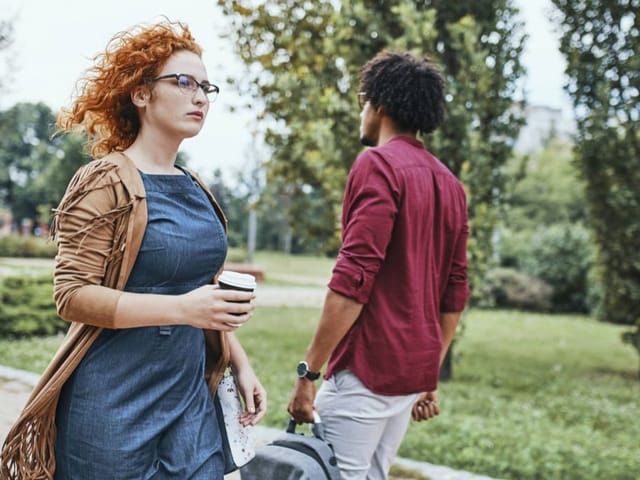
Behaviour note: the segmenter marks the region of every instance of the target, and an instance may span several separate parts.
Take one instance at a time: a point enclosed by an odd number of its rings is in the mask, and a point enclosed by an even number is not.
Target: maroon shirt
[[[364,304],[360,317],[333,351],[325,377],[342,370],[350,370],[373,392],[386,395],[401,395],[434,390],[437,386],[441,345],[440,312],[462,312],[469,293],[466,252],[468,232],[468,221],[465,195],[461,182],[414,137],[399,136],[381,146],[369,149],[359,155],[350,171],[345,191],[342,218],[342,245],[328,288]]]

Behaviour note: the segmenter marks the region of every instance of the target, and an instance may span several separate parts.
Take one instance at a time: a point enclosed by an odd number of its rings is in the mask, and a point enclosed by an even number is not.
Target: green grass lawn
[[[399,452],[401,456],[506,479],[583,480],[640,480],[640,389],[638,356],[632,348],[621,343],[620,335],[626,328],[578,316],[533,314],[516,312],[474,310],[465,315],[465,331],[455,346],[454,380],[440,386],[441,415],[430,422],[411,425]],[[252,321],[238,333],[269,393],[269,412],[264,424],[284,429],[287,419],[286,406],[295,377],[294,368],[306,349],[319,315],[318,309],[259,307]],[[265,268],[268,283],[284,285],[326,285],[334,259],[286,255],[270,252],[258,252],[256,262]],[[61,337],[14,341],[0,340],[0,364],[41,373],[61,341]],[[47,268],[47,262],[22,262],[0,261],[0,270]]]
[[[323,257],[304,255],[283,255],[282,253],[265,251],[258,251],[255,257],[255,263],[263,267],[266,273],[265,284],[270,285],[322,286],[326,286],[330,277],[335,260],[335,258]]]
[[[619,337],[624,328],[576,316],[554,316],[498,311],[472,311],[466,315],[464,335],[456,345],[457,360],[454,366],[454,380],[440,386],[441,415],[431,422],[411,425],[399,452],[401,456],[506,479],[640,479],[640,383],[637,376],[638,358],[632,349],[622,344]],[[319,314],[317,309],[260,307],[250,324],[239,331],[239,335],[269,393],[269,412],[265,424],[283,429],[287,421],[286,406],[294,380],[294,366],[304,353]],[[0,341],[0,363],[40,373],[60,341],[60,337],[15,341]]]

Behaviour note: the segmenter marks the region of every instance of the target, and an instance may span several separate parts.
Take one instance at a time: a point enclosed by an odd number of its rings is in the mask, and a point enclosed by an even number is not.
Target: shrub
[[[58,317],[53,299],[53,285],[51,275],[38,277],[30,276],[15,276],[3,278],[0,284],[0,296],[2,300],[0,307],[0,337],[20,337],[36,335],[51,335],[59,332],[66,331],[68,324]]]
[[[485,276],[481,289],[481,307],[486,308],[490,307],[517,309],[531,311],[545,312],[550,310],[552,303],[553,288],[542,280],[510,268],[496,268],[489,271]]]
[[[227,252],[226,262],[243,263],[247,261],[247,253],[245,249],[236,247],[230,247]]]
[[[590,279],[589,272],[593,264],[593,253],[588,230],[581,225],[565,223],[541,227],[534,231],[511,234],[506,230],[501,241],[501,265],[511,267],[528,275],[541,279],[553,288],[551,311],[558,312],[589,312],[594,286],[589,283]]]
[[[56,255],[57,247],[54,242],[50,242],[45,238],[27,235],[23,236],[15,235],[10,235],[6,236],[0,236],[0,257],[16,257],[39,258],[52,258]]]
[[[529,274],[540,278],[552,286],[554,290],[552,302],[554,311],[571,312],[588,312],[588,279],[589,271],[593,263],[593,258],[588,231],[580,225],[558,224],[538,231],[531,237],[531,255],[523,259],[521,266],[523,271]]]

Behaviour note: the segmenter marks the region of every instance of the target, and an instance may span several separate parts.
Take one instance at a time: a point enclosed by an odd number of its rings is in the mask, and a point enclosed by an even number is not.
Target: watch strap
[[[305,378],[312,381],[317,380],[321,376],[321,372],[313,372],[309,370],[308,362],[304,361],[300,361],[297,367],[297,374],[299,378]]]

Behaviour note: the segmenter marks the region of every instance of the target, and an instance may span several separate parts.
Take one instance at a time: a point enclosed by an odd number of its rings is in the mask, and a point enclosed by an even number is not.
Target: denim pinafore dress
[[[222,479],[224,466],[214,404],[204,378],[205,360],[205,343],[203,330],[189,326],[170,326],[103,330],[63,388],[57,409],[56,480],[67,480]],[[190,175],[149,175],[141,172],[147,196],[148,222],[139,254],[125,289],[129,292],[171,295],[180,295],[211,282],[226,257],[227,245],[224,229],[204,191]]]

